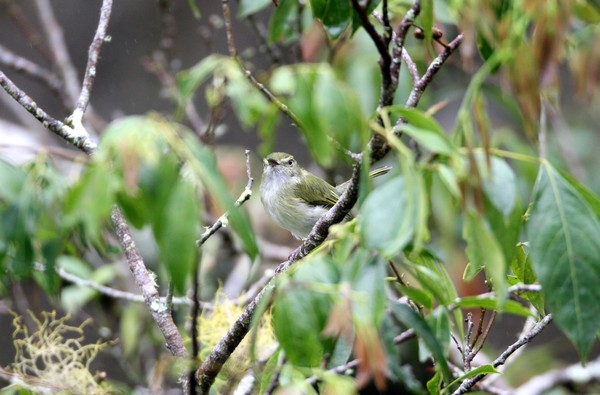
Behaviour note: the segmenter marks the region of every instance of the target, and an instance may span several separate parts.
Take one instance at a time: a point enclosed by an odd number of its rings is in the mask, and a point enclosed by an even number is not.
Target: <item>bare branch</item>
[[[405,48],[402,48],[402,58],[406,64],[409,72],[413,81],[413,85],[418,83],[420,78],[418,70],[416,65],[412,59],[412,58],[408,52]]]
[[[64,83],[70,106],[74,106],[78,99],[80,87],[76,69],[69,54],[62,28],[58,22],[54,13],[50,0],[35,0],[35,4],[37,8],[40,22],[48,40],[53,59],[58,68]]]
[[[59,78],[50,71],[14,53],[4,46],[0,45],[0,64],[4,65],[16,71],[39,81],[46,85],[53,93],[60,96],[62,85],[62,83]]]
[[[552,320],[552,315],[548,314],[534,326],[532,330],[525,334],[514,343],[509,346],[492,364],[495,368],[504,364],[509,357],[516,351],[535,338]],[[472,387],[487,376],[484,374],[480,374],[464,381],[463,381],[457,390],[453,392],[453,395],[460,395],[469,392]]]
[[[119,299],[139,303],[143,303],[145,299],[143,295],[120,290],[105,286],[79,277],[60,268],[57,268],[57,273],[60,277],[74,284],[92,289],[102,294],[115,299]],[[172,303],[176,305],[191,305],[192,301],[186,297],[173,297]],[[202,309],[213,309],[214,306],[210,303],[206,302],[200,302]],[[160,297],[160,303],[167,303],[167,297]]]
[[[406,103],[406,107],[416,107],[425,89],[431,82],[444,63],[449,57],[460,45],[463,39],[463,34],[459,34],[456,38],[449,43],[444,49],[430,64],[426,72],[415,85]]]
[[[24,35],[30,45],[34,48],[45,58],[49,60],[53,60],[53,56],[50,50],[43,40],[41,35],[33,25],[28,21],[18,3],[11,0],[0,0],[0,2],[6,9],[7,13]]]
[[[577,388],[577,393],[585,393],[594,387],[597,391],[597,385],[600,381],[600,359],[595,360],[583,366],[579,363],[570,366],[566,368],[560,368],[535,377],[530,380],[517,389],[513,394],[520,395],[540,395],[552,393],[552,389],[559,387],[566,387],[570,389]],[[590,386],[586,391],[586,385]]]
[[[53,118],[40,108],[37,105],[27,94],[20,89],[0,70],[0,86],[22,106],[37,119],[41,122],[43,126],[89,155],[94,152],[96,148],[96,144],[91,140],[85,130],[76,130]]]
[[[90,95],[96,75],[96,68],[101,48],[107,37],[106,32],[110,18],[112,7],[112,0],[103,0],[100,12],[99,20],[96,32],[88,51],[88,59],[81,90],[75,106],[75,109],[72,116],[72,120],[75,125],[79,124],[85,112],[90,100]]]

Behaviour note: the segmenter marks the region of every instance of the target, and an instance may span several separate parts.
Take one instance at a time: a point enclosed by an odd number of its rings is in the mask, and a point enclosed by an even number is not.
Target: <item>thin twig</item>
[[[474,356],[478,354],[481,350],[487,339],[491,330],[491,328],[494,322],[497,315],[497,311],[493,310],[492,315],[488,321],[488,322],[485,329],[482,334],[479,344],[474,348],[473,352]],[[475,346],[475,341],[473,345]]]
[[[53,118],[40,108],[37,105],[26,93],[19,88],[0,70],[0,86],[22,106],[37,119],[41,122],[43,126],[89,155],[96,150],[96,145],[89,137],[85,130],[76,130]]]
[[[258,36],[262,43],[259,47],[259,51],[264,49],[270,57],[273,64],[279,64],[281,61],[281,54],[278,48],[274,45],[269,42],[268,32],[262,21],[258,19],[252,14],[245,17],[248,23],[248,24],[255,33]]]
[[[49,45],[54,61],[57,66],[64,83],[67,95],[70,102],[70,106],[74,106],[78,99],[80,87],[76,69],[70,57],[62,28],[58,22],[54,13],[50,0],[34,0],[38,11],[40,22],[48,40]]]
[[[102,45],[107,39],[106,33],[112,9],[112,0],[103,0],[100,12],[100,16],[95,35],[89,47],[87,63],[83,81],[81,87],[81,91],[77,100],[72,117],[73,124],[77,127],[81,122],[83,116],[89,104],[91,92],[96,75],[98,60]]]
[[[463,34],[461,33],[449,43],[439,55],[432,61],[424,74],[414,86],[408,99],[405,106],[415,108],[416,107],[425,89],[431,82],[437,73],[448,58],[460,45],[463,39]]]
[[[268,387],[265,392],[265,395],[271,395],[277,388],[279,383],[279,379],[283,365],[285,364],[285,358],[280,356],[276,370],[273,375],[270,383]]]
[[[402,48],[402,58],[406,64],[410,75],[413,81],[413,84],[417,84],[420,78],[418,69],[416,64],[408,52],[405,48]]]
[[[245,189],[235,202],[233,207],[237,208],[246,202],[252,195],[252,188],[254,180],[251,174],[250,161],[250,151],[245,149],[246,161],[246,168],[248,180]],[[204,232],[196,243],[198,247],[202,246],[210,237],[226,224],[229,216],[229,212],[225,212],[215,223],[208,228]]]
[[[527,333],[514,343],[507,348],[491,365],[496,368],[506,363],[506,360],[516,351],[528,343],[540,333],[541,333],[546,326],[552,321],[552,315],[548,314],[534,326],[532,330]],[[484,378],[486,377],[486,374],[478,374],[478,375],[462,382],[458,389],[452,393],[455,395],[461,395],[469,392],[472,387]]]
[[[470,371],[471,369],[472,354],[471,349],[472,345],[471,344],[471,337],[473,329],[474,323],[473,325],[472,314],[473,313],[469,312],[466,319],[467,324],[467,328],[465,333],[465,337],[463,357],[463,367],[465,371]]]
[[[398,345],[406,341],[416,337],[416,333],[414,329],[411,328],[406,330],[398,335],[393,339],[394,344]]]
[[[30,22],[26,17],[19,5],[20,2],[16,2],[12,0],[1,0],[0,3],[3,4],[6,9],[7,13],[24,35],[28,43],[40,53],[46,60],[53,60],[53,56],[51,51],[43,40],[42,36]]]
[[[480,313],[476,331],[475,336],[472,341],[471,345],[472,349],[475,346],[483,332],[483,325],[484,323],[487,310],[484,308],[480,308]]]
[[[0,64],[4,65],[18,72],[41,82],[47,86],[53,93],[60,97],[61,87],[62,89],[62,83],[59,78],[50,71],[25,58],[14,53],[4,46],[0,45]]]
[[[350,361],[345,364],[338,366],[328,370],[329,373],[338,374],[344,374],[349,375],[353,373],[353,369],[357,367],[360,363],[360,359],[355,359]],[[315,385],[319,380],[319,376],[314,375],[306,379],[306,382],[310,385]]]
[[[359,4],[358,0],[352,0],[352,5],[359,17],[361,24],[375,45],[381,58],[381,66],[386,68],[387,72],[386,75],[382,75],[383,78],[390,78],[389,69],[391,62],[391,56],[385,38],[378,33],[373,25],[369,20],[369,15],[367,15],[367,9]]]
[[[192,360],[191,368],[189,372],[189,394],[192,395],[196,394],[196,387],[197,385],[195,371],[196,367],[195,362],[199,356],[200,350],[199,338],[200,334],[199,321],[199,316],[201,313],[201,303],[199,299],[199,276],[201,259],[199,259],[197,264],[194,265],[192,272],[192,297],[191,320],[191,328],[190,332],[191,342],[191,362]]]
[[[133,302],[140,303],[144,302],[144,297],[142,295],[120,290],[113,288],[88,280],[79,277],[66,271],[62,268],[58,268],[57,273],[61,278],[74,284],[92,289],[102,294],[112,298]],[[173,297],[172,302],[175,305],[191,305],[192,301],[186,297]],[[213,305],[207,302],[200,302],[203,309],[212,309]],[[159,299],[161,303],[167,303],[167,297],[163,297]]]

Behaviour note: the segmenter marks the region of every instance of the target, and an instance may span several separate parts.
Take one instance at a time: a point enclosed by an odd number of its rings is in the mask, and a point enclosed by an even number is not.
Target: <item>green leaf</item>
[[[271,384],[274,375],[282,358],[280,358],[281,354],[281,347],[277,347],[277,348],[269,358],[266,363],[262,372],[260,384],[260,389],[259,393],[262,394],[266,393],[267,390]]]
[[[310,0],[311,7],[314,18],[321,20],[330,38],[336,38],[340,36],[348,25],[350,21],[352,6],[351,8],[350,0]]]
[[[473,265],[477,268],[484,268],[487,276],[491,281],[494,289],[498,296],[496,308],[501,309],[502,305],[506,298],[506,281],[507,268],[503,252],[499,243],[481,216],[476,211],[469,209],[465,213],[463,228],[463,237],[467,243],[466,253],[469,259],[469,264]],[[468,281],[471,278],[464,278]],[[470,274],[465,271],[465,275]]]
[[[521,244],[517,247],[517,251],[511,263],[510,267],[517,280],[513,283],[520,282],[524,284],[533,284],[538,281],[534,272],[530,258],[528,254],[525,253],[525,245]],[[523,292],[518,295],[531,302],[541,315],[545,315],[544,304],[544,298],[542,292]]]
[[[449,383],[453,379],[449,369],[446,358],[446,352],[441,347],[432,330],[423,318],[409,307],[403,304],[393,302],[390,305],[393,313],[398,319],[401,322],[410,328],[413,328],[417,334],[424,342],[427,346],[432,354],[435,360],[437,368],[442,374],[445,382]]]
[[[310,260],[304,261],[296,267],[287,280],[281,283],[273,306],[273,328],[279,343],[285,352],[286,358],[293,364],[298,366],[315,367],[319,366],[325,352],[331,352],[333,348],[333,341],[323,338],[321,334],[327,322],[330,310],[333,304],[331,294],[321,291],[340,280],[334,266],[327,257],[317,256]],[[302,339],[302,347],[298,347],[298,339]],[[331,286],[332,292],[335,287]]]
[[[240,0],[238,7],[238,18],[242,18],[260,11],[265,8],[270,4],[272,4],[272,0]]]
[[[437,395],[441,393],[440,389],[442,382],[442,376],[440,373],[440,371],[436,371],[433,377],[426,383],[428,393],[431,395]]]
[[[456,301],[456,305],[462,308],[483,308],[493,310],[497,309],[498,302],[496,297],[482,297],[474,296],[472,297],[462,297]],[[526,317],[532,315],[530,310],[518,302],[511,300],[506,300],[501,310],[506,313],[518,315]]]
[[[72,227],[77,224],[81,224],[86,235],[93,242],[98,242],[101,238],[102,226],[108,219],[112,208],[115,202],[115,194],[118,182],[114,174],[109,172],[108,165],[102,166],[98,164],[89,167],[81,178],[67,194],[65,198],[64,208],[65,212],[64,220],[65,226]]]
[[[418,142],[431,151],[447,155],[451,154],[456,150],[440,124],[431,117],[416,109],[397,106],[389,107],[391,113],[399,115],[405,119],[406,123],[402,124],[401,129],[402,131],[412,137]]]
[[[378,250],[386,256],[392,256],[406,246],[413,236],[415,228],[415,220],[414,215],[410,210],[409,197],[402,177],[395,177],[376,189],[368,195],[361,209],[361,214],[359,221],[362,236],[367,247]]]
[[[186,141],[187,147],[191,150],[195,160],[193,164],[193,168],[199,175],[207,190],[216,202],[221,205],[222,211],[227,211],[229,215],[229,222],[240,238],[244,246],[246,252],[253,261],[258,254],[258,249],[255,232],[246,213],[242,207],[236,207],[235,202],[230,193],[217,166],[214,153],[206,147],[199,144],[196,139],[189,137]]]
[[[2,186],[0,189],[0,202],[2,203],[11,202],[18,198],[28,175],[20,168],[15,166],[10,163],[1,159],[0,160],[0,182]]]
[[[400,285],[399,288],[401,293],[409,298],[419,305],[424,307],[424,308],[430,310],[433,306],[433,297],[430,292],[413,287],[406,286]]]
[[[352,309],[353,317],[356,323],[361,322],[375,328],[379,327],[383,319],[386,306],[385,283],[386,268],[383,260],[376,256],[371,256],[367,251],[357,251],[353,254],[354,266],[358,266],[352,281],[352,286],[353,298]],[[344,268],[342,268],[342,278],[344,278]]]
[[[269,33],[268,37],[270,42],[275,42],[283,38],[293,37],[296,36],[296,20],[298,13],[298,6],[296,1],[292,0],[281,0],[272,15],[269,24]]]
[[[199,202],[195,190],[187,181],[182,180],[175,185],[165,206],[160,215],[153,224],[153,229],[159,249],[160,256],[164,263],[176,290],[183,293],[186,288],[186,281],[191,275],[193,266],[197,264],[198,250],[195,242],[198,234],[200,217]]]
[[[325,115],[321,115],[322,110],[317,106],[315,93],[319,80],[327,81],[327,77],[320,75],[324,73],[332,73],[331,69],[326,66],[303,65],[298,67],[281,67],[274,72],[270,84],[275,93],[289,95],[286,104],[299,120],[299,126],[305,138],[313,158],[322,166],[329,167],[333,162],[334,150],[328,138],[327,130],[321,123],[323,119],[328,119]],[[335,124],[331,121],[330,125]]]
[[[517,187],[515,174],[505,160],[497,157],[490,157],[489,167],[484,152],[476,152],[475,156],[479,172],[483,181],[483,189],[490,202],[503,214],[505,218],[510,216],[513,213],[517,199]]]
[[[179,72],[176,77],[177,88],[180,96],[182,105],[188,102],[199,87],[203,83],[210,77],[217,67],[227,60],[224,56],[212,54],[206,57],[189,69]]]
[[[480,374],[489,374],[496,373],[501,374],[501,372],[497,370],[491,365],[483,365],[469,371],[458,378],[451,383],[447,386],[448,388],[470,378],[474,377]]]
[[[430,43],[431,45],[433,31],[432,30],[434,26],[434,4],[433,0],[421,0],[421,9],[420,16],[422,21],[425,38],[425,41],[429,47]]]
[[[600,316],[597,312],[597,304],[600,299],[600,266],[597,261],[600,254],[600,224],[598,219],[584,195],[553,168],[549,163],[544,161],[540,167],[527,228],[527,234],[529,238],[530,254],[534,268],[542,285],[547,306],[552,313],[556,323],[575,345],[582,359],[586,360],[591,346],[600,327]]]

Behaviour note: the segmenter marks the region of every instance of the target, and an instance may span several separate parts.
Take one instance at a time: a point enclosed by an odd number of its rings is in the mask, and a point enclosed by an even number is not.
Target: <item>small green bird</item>
[[[302,168],[297,162],[292,155],[281,152],[273,152],[264,159],[262,180],[260,189],[262,203],[267,213],[276,224],[288,230],[298,239],[305,239],[319,218],[325,214],[337,201],[349,184],[344,183],[335,187],[319,177]],[[369,172],[370,178],[385,174],[392,168],[382,167]]]

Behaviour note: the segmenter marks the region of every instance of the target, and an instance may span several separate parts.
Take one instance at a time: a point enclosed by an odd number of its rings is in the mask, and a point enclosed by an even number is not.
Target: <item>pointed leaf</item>
[[[412,238],[415,228],[414,214],[410,210],[409,197],[402,177],[396,177],[381,186],[369,194],[361,208],[361,214],[359,221],[362,235],[367,247],[379,250],[386,256],[393,255],[402,249]]]
[[[546,302],[558,325],[575,345],[582,359],[586,360],[591,346],[600,327],[600,316],[597,312],[597,304],[600,299],[600,266],[597,261],[600,254],[600,223],[586,198],[563,177],[546,161],[540,167],[527,230],[533,266],[543,287]]]
[[[185,292],[186,281],[191,275],[193,265],[197,264],[197,247],[195,242],[198,234],[200,213],[198,200],[194,189],[188,182],[180,181],[175,186],[165,207],[160,216],[153,224],[153,228],[159,248],[160,255],[169,273],[175,289],[180,292]]]
[[[439,371],[441,371],[445,382],[448,383],[453,379],[449,369],[446,358],[446,352],[441,347],[432,330],[423,318],[409,307],[403,304],[395,303],[391,303],[392,311],[399,321],[409,327],[414,329],[417,334],[425,343],[431,352],[434,358]]]

